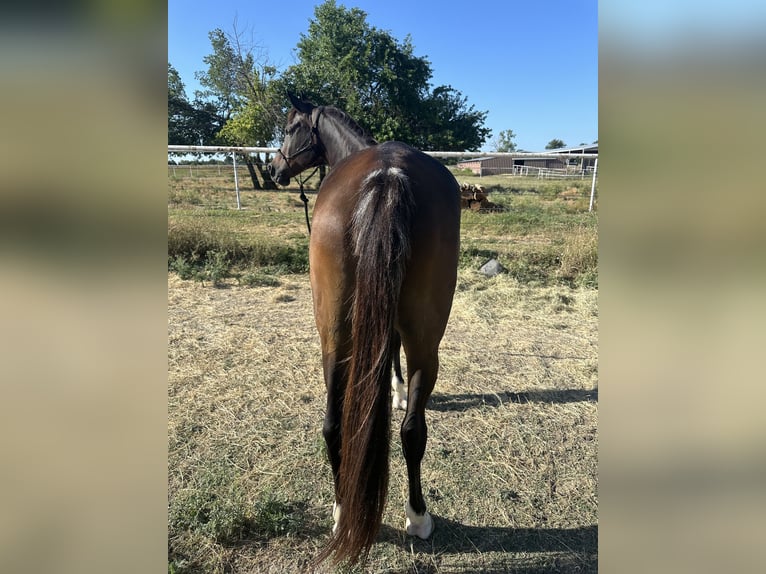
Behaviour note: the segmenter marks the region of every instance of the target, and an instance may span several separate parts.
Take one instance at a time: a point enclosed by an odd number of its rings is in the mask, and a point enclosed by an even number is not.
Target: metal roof
[[[549,150],[544,151],[539,153],[590,153],[588,152],[597,153],[598,151],[598,143],[594,144],[584,145],[565,148],[561,148]]]
[[[459,164],[460,163],[473,162],[479,161],[479,162],[488,160],[493,159],[496,157],[494,156],[487,156],[483,157],[480,157],[470,158],[456,162]]]
[[[555,149],[538,152],[505,152],[486,156],[469,158],[456,162],[459,164],[470,162],[482,162],[502,157],[507,157],[511,156],[516,159],[529,158],[534,158],[536,157],[541,159],[548,155],[561,154],[581,154],[591,154],[598,155],[598,143],[594,144]]]

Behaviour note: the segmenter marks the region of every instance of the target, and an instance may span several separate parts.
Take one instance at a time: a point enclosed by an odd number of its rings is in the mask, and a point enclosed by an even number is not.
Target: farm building
[[[598,144],[582,146],[547,151],[532,155],[528,154],[518,157],[511,155],[488,156],[463,160],[457,163],[457,167],[461,169],[469,169],[476,175],[488,175],[507,174],[525,172],[536,172],[540,170],[563,170],[575,167],[578,171],[592,169],[598,153]],[[575,158],[569,159],[557,157],[544,157],[551,154],[584,154],[593,154],[595,158]]]
[[[582,169],[593,168],[596,159],[598,155],[598,143],[594,144],[551,150],[547,153],[566,154],[592,154],[593,158],[572,158],[569,162],[570,166],[576,163],[576,165],[581,166]],[[582,159],[582,165],[580,162]]]

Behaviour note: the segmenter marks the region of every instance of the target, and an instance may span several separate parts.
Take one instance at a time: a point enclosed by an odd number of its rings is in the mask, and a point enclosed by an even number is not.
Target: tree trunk
[[[268,155],[267,158],[266,163],[261,162],[259,155],[255,155],[255,163],[261,175],[263,182],[263,190],[275,190],[278,188],[268,172]]]
[[[246,155],[245,159],[248,170],[253,183],[254,190],[261,190],[263,189],[257,177],[254,165],[252,159],[250,155]]]

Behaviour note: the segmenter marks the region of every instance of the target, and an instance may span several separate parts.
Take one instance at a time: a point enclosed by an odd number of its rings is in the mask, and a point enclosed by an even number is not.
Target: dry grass
[[[591,572],[597,569],[597,293],[596,289],[523,285],[507,274],[489,279],[463,268],[449,325],[442,344],[440,377],[428,408],[429,442],[423,465],[423,486],[437,529],[429,541],[412,540],[403,533],[406,473],[397,432],[393,433],[391,489],[382,532],[366,567],[355,572]],[[232,282],[218,289],[169,275],[169,564],[173,572],[301,572],[327,538],[331,524],[332,483],[320,430],[324,409],[324,391],[307,275],[288,275],[267,286],[246,287]],[[392,424],[400,425],[403,414],[396,412]]]
[[[391,487],[382,532],[366,566],[350,572],[589,572],[597,570],[597,216],[587,213],[587,199],[565,199],[558,195],[571,186],[586,194],[590,182],[560,183],[500,177],[482,179],[493,201],[506,207],[504,213],[463,213],[460,276],[451,318],[441,348],[441,372],[427,412],[430,439],[423,464],[423,486],[437,529],[429,541],[412,540],[403,533],[406,473],[397,431],[393,433]],[[169,419],[169,572],[300,572],[316,554],[329,534],[333,487],[321,432],[324,409],[324,387],[307,274],[307,237],[298,193],[246,191],[247,180],[240,177],[242,210],[237,210],[232,176],[224,169],[222,175],[169,177],[168,216],[169,285]],[[490,257],[498,257],[509,272],[489,280],[474,271]],[[392,425],[399,426],[403,414],[396,411]]]

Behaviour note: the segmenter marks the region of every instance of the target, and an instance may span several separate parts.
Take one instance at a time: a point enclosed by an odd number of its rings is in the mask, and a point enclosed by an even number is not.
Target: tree
[[[431,89],[429,82],[432,76],[431,64],[426,58],[415,56],[412,41],[408,35],[401,43],[387,32],[368,25],[365,11],[336,5],[335,0],[328,0],[315,8],[315,18],[310,21],[307,34],[302,34],[297,46],[298,63],[287,69],[282,79],[282,90],[301,94],[318,104],[333,105],[345,110],[379,141],[400,140],[422,149],[474,150],[480,147],[491,131],[483,126],[487,113],[475,110],[461,93],[450,86],[441,86]]]
[[[510,129],[506,130],[502,130],[498,136],[494,143],[496,152],[512,152],[517,151],[517,144],[513,141],[516,137],[516,134]]]
[[[478,150],[490,134],[491,130],[483,126],[487,113],[478,111],[472,106],[467,106],[467,99],[461,93],[450,86],[439,86],[424,100],[423,105],[425,112],[419,112],[424,119],[418,125],[420,131],[414,135],[419,143],[414,145],[423,149],[453,151]]]
[[[564,148],[566,147],[566,145],[562,140],[558,139],[551,139],[545,147],[545,149],[549,149],[548,150]]]
[[[176,69],[168,62],[168,143],[180,145],[204,145],[212,142],[221,125],[221,121],[215,112],[215,108],[210,104],[197,100],[190,102],[186,94],[184,85]]]
[[[209,35],[213,51],[202,60],[208,65],[208,69],[195,75],[205,89],[199,94],[214,105],[224,122],[216,137],[216,143],[223,145],[265,147],[272,145],[282,118],[281,109],[274,82],[276,68],[269,65],[265,54],[254,54],[254,46],[244,45],[241,33],[234,22],[232,35],[227,34],[220,29],[213,30]],[[244,154],[244,159],[247,166],[255,189],[272,189],[276,187],[267,172],[268,156],[265,162],[257,155]],[[259,181],[258,173],[263,183]]]
[[[197,94],[213,103],[224,121],[228,121],[234,111],[242,105],[242,82],[240,77],[243,69],[253,63],[239,61],[226,35],[222,30],[217,28],[208,34],[213,49],[212,53],[204,57],[203,61],[208,67],[206,71],[194,73],[196,78],[205,89]]]

